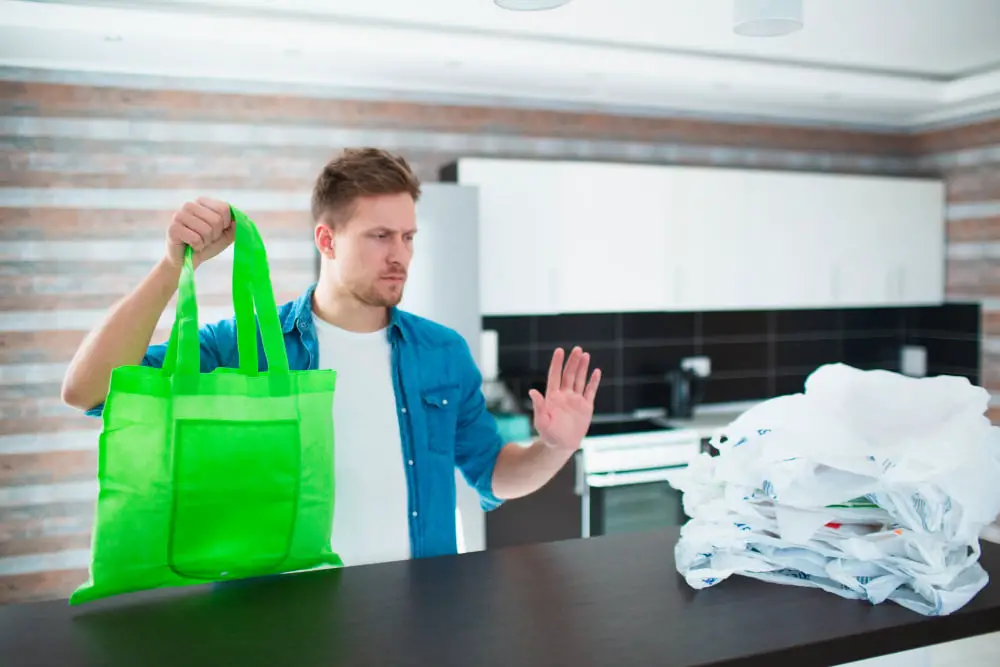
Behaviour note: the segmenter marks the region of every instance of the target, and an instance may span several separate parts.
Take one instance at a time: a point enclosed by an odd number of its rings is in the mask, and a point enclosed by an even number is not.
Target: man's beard
[[[399,291],[395,293],[388,293],[382,292],[373,286],[361,292],[354,294],[361,302],[374,307],[384,307],[388,308],[397,306],[402,300],[404,285],[401,285]]]

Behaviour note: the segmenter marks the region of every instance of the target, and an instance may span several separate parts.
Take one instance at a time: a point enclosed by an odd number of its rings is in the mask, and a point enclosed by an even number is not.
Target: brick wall
[[[947,292],[949,299],[979,301],[982,305],[982,338],[981,384],[993,393],[995,402],[1000,393],[1000,120],[923,133],[913,138],[921,168],[942,174],[946,182],[948,199]],[[1000,423],[1000,407],[994,407],[989,411],[994,423]]]
[[[410,158],[423,179],[435,180],[440,166],[464,155],[531,156],[877,173],[945,172],[949,183],[949,292],[959,297],[974,296],[986,305],[984,375],[992,390],[1000,388],[1000,121],[915,136],[814,127],[736,124],[705,120],[615,116],[604,114],[311,98],[74,84],[69,76],[66,83],[0,82],[0,440],[0,603],[64,597],[85,578],[95,486],[97,422],[64,407],[59,400],[59,383],[75,347],[111,304],[133,286],[162,252],[163,230],[173,209],[189,197],[207,193],[233,202],[254,216],[267,240],[278,300],[293,297],[315,277],[307,195],[318,168],[341,146],[367,144],[398,150]],[[223,258],[199,269],[198,288],[203,320],[225,316],[229,307],[229,265]],[[168,308],[156,337],[161,338],[173,317]]]

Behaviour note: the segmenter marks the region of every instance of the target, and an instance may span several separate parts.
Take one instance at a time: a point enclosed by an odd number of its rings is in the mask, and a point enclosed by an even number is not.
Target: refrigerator
[[[475,187],[444,183],[422,184],[422,194],[417,205],[417,223],[418,227],[408,279],[400,306],[404,310],[425,317],[455,330],[464,337],[481,369],[480,344],[482,333],[482,315],[480,304],[478,193]],[[459,552],[485,550],[485,514],[479,505],[478,496],[456,469],[458,534]]]

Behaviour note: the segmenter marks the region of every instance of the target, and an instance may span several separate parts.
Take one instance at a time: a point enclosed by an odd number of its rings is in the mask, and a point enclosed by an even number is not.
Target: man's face
[[[400,303],[413,251],[413,238],[416,232],[416,219],[415,202],[408,193],[364,197],[358,199],[353,217],[337,226],[332,236],[333,252],[341,284],[361,302],[372,306],[391,307]]]

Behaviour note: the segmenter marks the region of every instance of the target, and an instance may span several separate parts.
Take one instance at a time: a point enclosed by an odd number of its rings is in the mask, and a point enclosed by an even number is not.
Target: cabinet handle
[[[832,267],[830,271],[830,289],[832,300],[835,302],[839,300],[839,271],[838,267]]]

